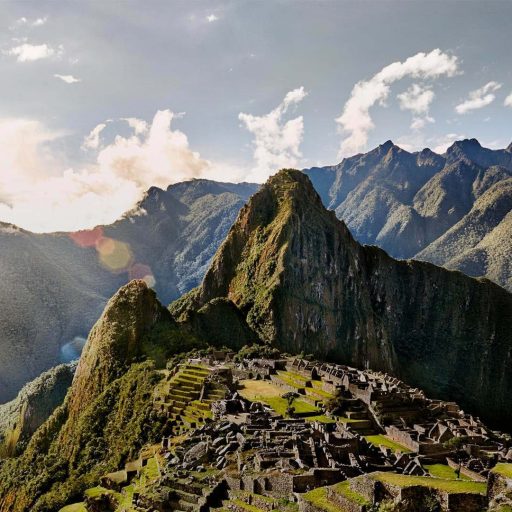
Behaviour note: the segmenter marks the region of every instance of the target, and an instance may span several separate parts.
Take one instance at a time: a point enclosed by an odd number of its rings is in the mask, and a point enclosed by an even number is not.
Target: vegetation
[[[244,359],[274,358],[279,356],[279,350],[272,346],[267,344],[254,344],[250,345],[246,345],[239,350],[235,357],[235,361],[241,361]]]
[[[425,465],[424,467],[432,476],[444,479],[455,479],[455,480],[459,478],[463,480],[470,480],[470,478],[462,474],[458,478],[457,473],[454,469],[449,466],[445,464],[433,464],[431,465]]]
[[[491,471],[507,478],[511,478],[512,480],[512,463],[498,463]]]
[[[247,380],[242,382],[243,387],[240,391],[240,394],[249,400],[254,401],[260,401],[266,404],[270,407],[277,413],[286,417],[288,406],[288,400],[281,396],[282,390],[277,386],[266,381],[259,381]],[[294,410],[295,414],[307,413],[318,414],[320,411],[315,407],[301,400],[297,399],[294,402]]]
[[[126,374],[112,382],[84,411],[72,432],[69,441],[75,448],[70,458],[63,456],[61,443],[58,434],[67,417],[67,404],[62,405],[44,426],[38,430],[22,456],[14,463],[4,464],[0,470],[0,496],[15,492],[20,510],[29,509],[33,512],[51,512],[64,506],[71,501],[79,501],[85,489],[93,487],[103,473],[115,470],[131,458],[135,457],[142,445],[160,440],[163,425],[153,411],[151,398],[154,387],[161,377],[150,362],[134,364]]]
[[[363,496],[353,490],[350,486],[350,481],[345,481],[340,483],[333,486],[333,489],[339,494],[344,496],[355,503],[359,505],[370,505],[369,501]]]
[[[373,435],[365,436],[365,439],[372,444],[376,446],[383,446],[390,449],[395,452],[408,453],[412,451],[404,446],[392,440],[388,437],[379,433],[378,435]]]
[[[463,480],[446,479],[426,477],[405,475],[394,473],[384,473],[380,472],[371,474],[372,478],[382,482],[402,487],[415,486],[422,486],[450,493],[462,493],[485,494],[487,490],[487,484],[484,482],[478,482]]]

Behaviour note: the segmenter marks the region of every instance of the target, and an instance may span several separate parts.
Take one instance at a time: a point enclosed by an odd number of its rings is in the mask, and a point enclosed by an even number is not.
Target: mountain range
[[[51,512],[80,499],[84,489],[93,489],[102,476],[137,458],[141,449],[159,442],[174,420],[155,408],[155,393],[159,386],[168,386],[176,366],[175,355],[211,345],[236,348],[253,341],[293,354],[308,352],[320,358],[388,372],[443,398],[459,399],[464,407],[495,425],[510,427],[512,416],[508,401],[512,378],[512,294],[487,279],[477,279],[424,262],[395,260],[377,247],[360,245],[333,212],[326,209],[307,176],[298,170],[280,170],[245,204],[214,256],[201,284],[165,308],[144,280],[131,280],[111,298],[89,335],[69,390],[62,402],[32,436],[21,455],[0,462],[0,512]],[[183,389],[196,389],[188,376]],[[174,396],[176,403],[185,399]]]
[[[132,278],[146,278],[164,304],[170,302],[200,283],[216,250],[224,239],[241,208],[260,185],[219,183],[206,180],[195,180],[173,185],[164,190],[152,187],[136,207],[113,224],[78,233],[34,234],[7,224],[0,224],[0,267],[4,284],[0,291],[0,402],[12,399],[24,384],[52,366],[78,357],[88,332],[108,300],[118,288]],[[503,150],[489,150],[472,139],[454,143],[443,156],[426,149],[416,154],[404,151],[389,141],[369,152],[346,159],[336,166],[305,169],[325,205],[344,221],[358,242],[380,246],[394,258],[413,258],[427,261],[475,276],[485,276],[512,291],[512,145]]]
[[[472,276],[486,276],[512,292],[512,270],[511,266],[512,242],[511,230],[512,214],[512,143],[507,149],[493,150],[482,147],[475,138],[455,142],[442,156],[428,149],[415,153],[410,153],[388,141],[371,151],[345,159],[339,165],[303,170],[311,179],[327,208],[335,210],[337,217],[344,220],[358,242],[380,246],[393,257],[402,259],[413,258],[460,270]]]

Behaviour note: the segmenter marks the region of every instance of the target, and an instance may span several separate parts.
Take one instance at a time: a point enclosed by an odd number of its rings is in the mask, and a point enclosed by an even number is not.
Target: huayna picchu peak
[[[452,398],[491,421],[504,425],[512,420],[512,412],[504,408],[512,381],[511,349],[512,345],[512,295],[488,280],[476,279],[423,262],[394,260],[379,248],[358,245],[343,222],[325,208],[309,180],[304,174],[294,170],[282,170],[271,178],[251,199],[243,209],[214,258],[201,286],[185,295],[170,307],[177,320],[186,320],[187,315],[219,297],[227,298],[237,307],[260,339],[290,353],[311,353],[318,357],[390,372],[436,395]]]

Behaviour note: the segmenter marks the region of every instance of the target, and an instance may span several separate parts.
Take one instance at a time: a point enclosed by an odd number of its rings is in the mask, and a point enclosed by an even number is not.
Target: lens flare
[[[149,266],[141,263],[135,263],[129,270],[129,275],[130,279],[140,279],[144,280],[149,287],[153,288],[157,284],[152,271]]]
[[[113,239],[105,237],[97,241],[96,248],[98,252],[100,263],[106,268],[113,272],[119,273],[129,269],[133,260],[133,255],[129,244]]]
[[[73,240],[75,244],[81,247],[94,247],[103,237],[103,227],[97,227],[90,230],[85,230],[74,232],[69,234],[70,238]]]

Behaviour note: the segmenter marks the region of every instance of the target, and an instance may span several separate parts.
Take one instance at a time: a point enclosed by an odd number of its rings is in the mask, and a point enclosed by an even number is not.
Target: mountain
[[[90,332],[71,385],[63,402],[33,436],[22,455],[15,459],[6,459],[0,467],[0,511],[22,512],[28,510],[38,512],[59,510],[69,499],[82,493],[84,488],[91,487],[106,472],[115,470],[130,457],[136,457],[143,444],[160,441],[166,419],[154,414],[152,397],[155,387],[162,378],[157,361],[162,358],[164,362],[175,353],[201,346],[201,342],[182,331],[143,280],[134,280],[121,288],[108,302],[103,313]]]
[[[510,246],[511,235],[505,218],[512,209],[512,195],[508,180],[512,177],[512,152],[510,147],[504,150],[493,150],[482,147],[476,139],[456,141],[442,156],[428,149],[415,153],[409,153],[388,141],[368,153],[345,159],[339,165],[305,170],[328,208],[335,210],[337,216],[344,221],[359,242],[379,246],[394,257],[420,259],[462,271],[474,276],[486,276],[512,291],[512,285],[506,248]],[[478,228],[474,228],[478,216],[482,223]],[[481,245],[483,238],[488,235],[492,238]],[[506,223],[498,228],[501,221]]]
[[[15,399],[5,404],[0,405],[0,458],[9,457],[23,450],[24,445],[28,442],[32,435],[48,418],[62,402],[71,384],[76,367],[76,361],[58,366],[42,374],[33,381],[24,386]]]
[[[497,425],[512,421],[512,412],[506,406],[512,381],[512,295],[488,280],[479,280],[423,262],[394,260],[378,247],[362,246],[354,240],[345,224],[323,206],[321,199],[305,174],[294,170],[281,170],[249,200],[215,256],[202,284],[171,305],[171,313],[186,326],[195,313],[221,297],[238,308],[246,323],[262,340],[290,353],[312,353],[319,357],[361,367],[386,371],[424,389],[432,395],[454,400]]]
[[[12,399],[24,384],[55,365],[78,357],[85,337],[108,300],[118,288],[132,278],[150,275],[160,299],[167,303],[198,284],[202,278],[211,258],[227,233],[239,210],[258,185],[219,183],[201,179],[169,186],[167,190],[151,188],[136,208],[111,225],[84,232],[72,233],[34,234],[8,224],[0,224],[0,271],[3,281],[0,291],[0,403]]]

